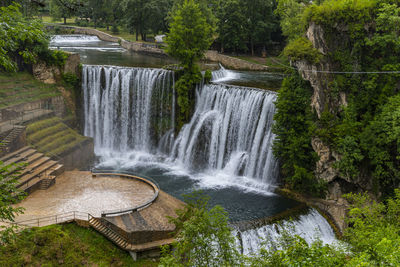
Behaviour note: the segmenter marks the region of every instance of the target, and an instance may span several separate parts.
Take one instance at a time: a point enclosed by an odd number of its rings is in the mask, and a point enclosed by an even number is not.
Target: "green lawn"
[[[157,266],[157,262],[150,260],[141,260],[134,262],[128,253],[120,249],[104,237],[91,228],[84,228],[79,226],[74,223],[55,225],[45,227],[29,229],[23,231],[19,234],[15,243],[4,246],[0,245],[0,266],[119,266],[146,267]]]
[[[36,80],[31,74],[24,72],[20,72],[16,73],[0,73],[0,108],[3,108],[14,105],[52,97],[62,95],[57,89],[55,85],[48,85]]]

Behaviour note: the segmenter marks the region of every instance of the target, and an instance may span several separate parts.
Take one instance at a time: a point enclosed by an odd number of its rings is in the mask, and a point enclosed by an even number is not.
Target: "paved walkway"
[[[16,218],[17,222],[64,213],[72,211],[76,211],[93,214],[93,216],[100,217],[102,211],[130,208],[144,203],[153,197],[154,191],[150,186],[142,182],[131,179],[112,177],[92,177],[90,172],[71,171],[73,172],[66,172],[58,177],[55,185],[46,190],[39,190],[30,195],[17,206],[26,208],[25,213]]]

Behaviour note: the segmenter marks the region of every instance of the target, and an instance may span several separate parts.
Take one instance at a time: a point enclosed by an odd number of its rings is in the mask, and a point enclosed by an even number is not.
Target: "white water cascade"
[[[105,152],[127,152],[133,150],[138,150],[150,153],[156,151],[159,139],[163,136],[162,128],[169,130],[173,128],[175,115],[174,86],[174,77],[173,72],[160,69],[130,68],[105,66],[87,66],[83,66],[83,80],[82,85],[84,96],[85,135],[94,138],[96,153],[101,154]]]
[[[54,43],[69,43],[73,44],[82,43],[89,43],[98,42],[102,41],[96,36],[86,35],[53,35],[51,39],[51,44]]]
[[[269,91],[232,86],[212,84],[204,86],[198,96],[195,112],[189,124],[184,126],[177,137],[173,150],[172,157],[177,159],[187,167],[196,170],[220,170],[231,176],[242,176],[255,178],[266,184],[275,184],[277,175],[277,162],[272,153],[272,146],[274,135],[271,130],[275,111],[275,104],[276,94]]]
[[[290,221],[285,220],[280,223],[276,223],[268,225],[255,229],[239,232],[236,234],[240,237],[237,241],[241,244],[237,244],[243,254],[248,255],[255,253],[257,254],[262,246],[268,249],[272,245],[279,244],[279,239],[282,238],[282,233],[285,231],[293,235],[297,235],[303,238],[306,242],[310,244],[318,239],[322,241],[325,244],[339,244],[334,232],[325,218],[314,209],[311,209],[309,213],[299,216],[296,220]]]
[[[236,72],[229,70],[225,69],[222,65],[220,65],[220,69],[212,72],[212,82],[219,83],[227,81],[239,79],[240,78],[240,74]]]

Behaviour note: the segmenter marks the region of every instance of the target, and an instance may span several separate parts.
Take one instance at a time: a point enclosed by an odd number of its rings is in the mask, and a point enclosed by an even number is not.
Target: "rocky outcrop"
[[[79,54],[71,53],[66,52],[68,56],[65,63],[63,68],[59,68],[58,66],[50,66],[45,63],[41,61],[37,63],[32,66],[33,74],[36,79],[43,82],[47,84],[55,84],[61,80],[62,74],[71,73],[75,75],[80,76],[80,72],[79,68],[80,62],[80,58]]]

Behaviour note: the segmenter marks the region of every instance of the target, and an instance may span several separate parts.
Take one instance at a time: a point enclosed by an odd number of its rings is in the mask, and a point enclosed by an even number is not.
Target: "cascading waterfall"
[[[234,80],[239,78],[239,73],[234,72],[230,70],[225,69],[222,65],[220,65],[220,69],[212,72],[212,82],[222,82],[230,80]]]
[[[85,35],[56,35],[51,37],[51,44],[54,43],[73,43],[71,44],[82,43],[99,42],[101,41],[97,36]]]
[[[147,154],[144,161],[165,166],[183,166],[191,177],[198,178],[205,173],[209,173],[207,183],[218,183],[222,179],[229,179],[228,186],[238,186],[245,189],[255,189],[261,184],[262,193],[268,190],[268,185],[276,185],[278,173],[278,164],[272,153],[274,135],[271,130],[275,111],[274,102],[277,96],[273,92],[243,87],[214,84],[199,86],[197,90],[197,100],[194,114],[190,122],[184,126],[175,138],[174,131],[175,105],[174,72],[158,69],[128,68],[109,66],[93,66],[85,65],[83,69],[82,87],[84,92],[85,135],[94,137],[96,153],[104,158],[111,159],[117,155],[118,160],[124,160],[130,166],[143,159],[139,157],[131,158],[132,154],[138,155]],[[284,229],[299,235],[311,242],[316,233],[327,244],[335,241],[334,233],[326,220],[315,209],[307,214],[302,215],[294,222],[285,221],[281,224],[266,225],[257,229],[238,232],[241,250],[246,254],[257,252],[263,239],[277,240]],[[246,177],[240,180],[236,177]]]
[[[267,248],[274,244],[278,244],[283,232],[285,231],[293,235],[297,235],[303,238],[309,244],[319,239],[325,244],[338,244],[334,232],[324,217],[318,213],[315,209],[311,209],[309,213],[299,216],[295,221],[283,221],[280,223],[276,223],[268,225],[255,229],[239,232],[236,234],[241,237],[238,240],[238,246],[243,254],[248,255],[254,253],[258,253],[263,244],[262,243],[266,241],[265,246]]]
[[[158,142],[165,133],[174,127],[174,112],[175,108],[174,93],[174,77],[173,72],[160,69],[128,68],[105,66],[87,66],[83,66],[83,79],[82,86],[84,93],[85,135],[94,138],[96,153],[119,152],[126,152],[132,150],[137,150],[151,153],[157,149]]]
[[[271,130],[275,111],[274,102],[276,98],[276,94],[269,91],[223,85],[213,84],[204,86],[199,94],[195,111],[190,123],[183,127],[176,140],[172,155],[187,167],[198,171],[207,170],[222,170],[233,176],[241,176],[257,178],[265,183],[275,184],[277,175],[277,163],[272,153],[272,146],[274,135]]]

